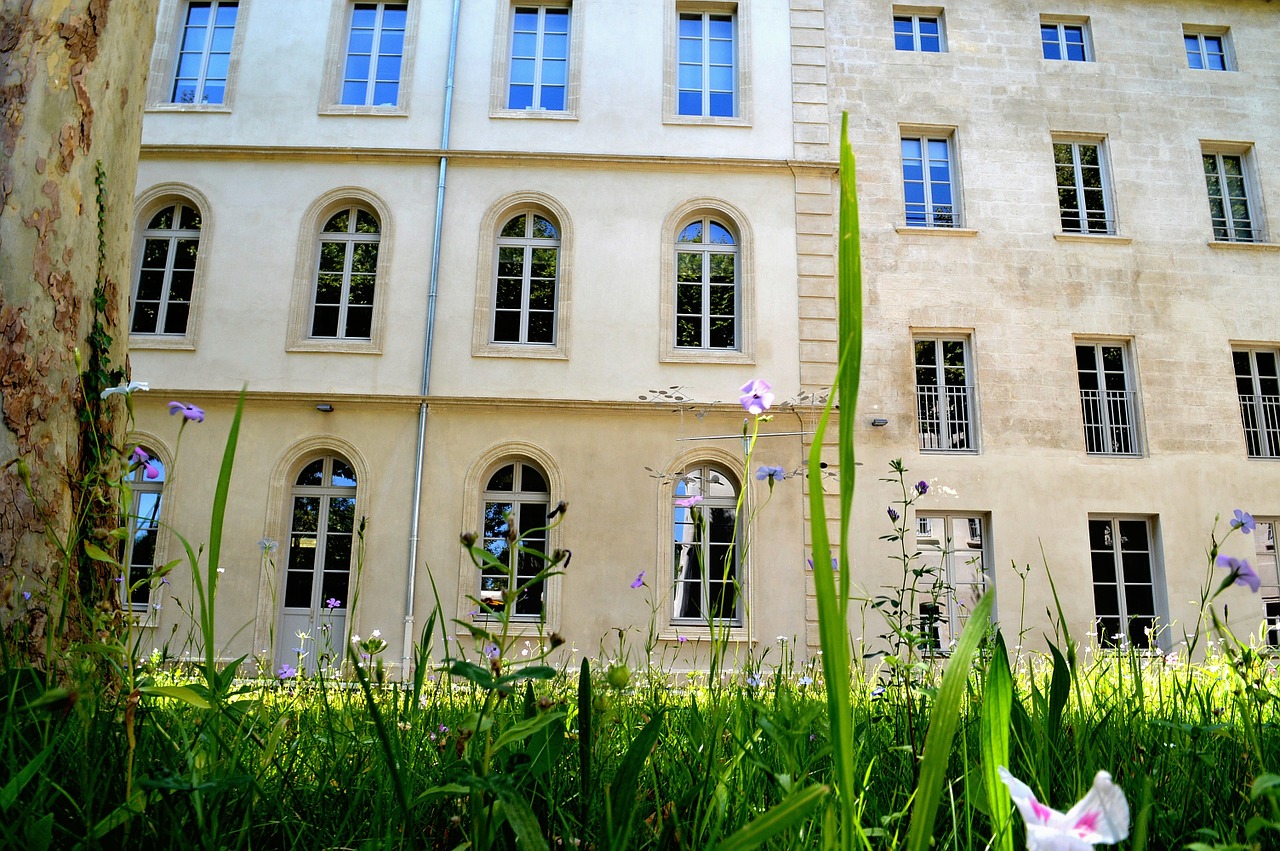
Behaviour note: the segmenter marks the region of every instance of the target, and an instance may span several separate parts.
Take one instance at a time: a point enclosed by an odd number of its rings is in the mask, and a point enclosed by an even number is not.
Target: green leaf
[[[457,783],[453,783],[429,788],[421,793],[415,800],[414,805],[439,798],[465,795],[470,793],[471,789],[467,786]]]
[[[664,715],[660,709],[632,742],[610,785],[610,808],[612,824],[619,832],[613,836],[613,847],[626,847],[636,803],[636,792],[640,774],[661,733]]]
[[[1250,793],[1251,799],[1255,801],[1264,794],[1274,794],[1272,790],[1280,786],[1280,775],[1270,774],[1262,774],[1253,781]]]
[[[1048,716],[1049,737],[1051,745],[1055,745],[1061,732],[1062,718],[1070,693],[1070,667],[1056,645],[1050,642],[1049,646],[1053,659],[1053,663],[1050,684]]]
[[[932,839],[933,827],[942,793],[954,736],[962,711],[966,683],[973,656],[990,625],[990,616],[994,595],[988,591],[975,607],[946,666],[937,699],[930,713],[930,720],[920,770],[907,841],[907,851],[925,851]]]
[[[520,668],[496,680],[496,686],[504,686],[528,679],[534,679],[547,680],[554,679],[558,672],[554,668],[547,666],[531,666]]]
[[[514,789],[501,785],[496,792],[502,804],[507,820],[515,834],[517,846],[522,851],[547,851],[548,845],[543,835],[541,826],[529,805]]]
[[[758,847],[777,835],[800,824],[814,807],[823,800],[829,791],[828,786],[816,785],[795,790],[775,806],[743,827],[717,846],[717,851],[744,851]]]
[[[984,690],[979,733],[982,778],[995,836],[991,847],[1000,851],[1013,851],[1013,839],[1011,827],[1011,802],[1008,791],[998,773],[998,767],[1009,767],[1010,725],[1012,706],[1012,677],[1003,636],[997,632]]]
[[[211,709],[211,703],[203,696],[189,686],[143,686],[139,690],[142,694],[152,696],[165,697],[181,701],[200,709]]]
[[[513,724],[505,729],[494,743],[492,750],[496,753],[506,746],[522,740],[536,731],[565,716],[564,712],[547,712]]]
[[[13,806],[22,790],[39,772],[41,767],[56,746],[52,743],[31,760],[24,768],[15,775],[0,790],[0,810],[7,811]]]
[[[43,817],[28,824],[24,829],[24,835],[27,851],[46,851],[51,845],[52,839],[53,813],[47,813]]]
[[[84,550],[89,557],[94,560],[111,564],[117,566],[121,566],[118,560],[94,544],[86,541],[84,544]]]
[[[496,683],[488,669],[464,660],[455,660],[448,670],[451,675],[459,676],[472,682],[481,688],[487,690],[493,689]]]

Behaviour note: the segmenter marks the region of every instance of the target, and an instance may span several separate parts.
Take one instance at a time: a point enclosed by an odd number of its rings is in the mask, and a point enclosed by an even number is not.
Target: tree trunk
[[[96,544],[109,550],[101,531],[119,526],[118,500],[109,482],[120,477],[123,421],[119,396],[103,403],[99,391],[120,381],[127,372],[125,343],[134,191],[147,66],[155,30],[157,0],[4,0],[0,20],[0,260],[0,568],[0,619],[6,648],[42,668],[57,667],[60,648],[118,616],[117,568],[86,558],[83,543],[98,530]]]

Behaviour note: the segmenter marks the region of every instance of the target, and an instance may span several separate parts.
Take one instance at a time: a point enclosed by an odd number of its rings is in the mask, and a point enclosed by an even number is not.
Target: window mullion
[[[702,273],[701,271],[703,300],[701,312],[702,336],[703,348],[711,348],[711,324],[712,302],[710,250],[704,246],[701,255]],[[710,220],[704,220],[704,240],[710,239]]]
[[[175,235],[167,239],[168,247],[157,312],[155,333],[164,333],[165,327],[165,321],[172,284],[174,266],[178,240]],[[180,215],[180,207],[175,207],[174,211],[175,217]]]
[[[542,73],[545,32],[545,19],[546,7],[539,5],[535,33],[533,90],[532,97],[532,104],[535,108],[542,109],[541,91],[542,85],[541,79]]]
[[[355,241],[348,235],[344,242],[344,259],[341,290],[339,296],[339,310],[337,335],[344,338],[347,336],[346,331],[347,306],[350,296],[350,285],[353,266]],[[352,209],[352,223],[350,227],[354,228],[354,218],[356,211]]]
[[[523,247],[523,257],[521,287],[520,318],[520,324],[519,337],[521,343],[529,343],[529,334],[528,330],[531,304],[531,270],[533,245],[528,241]],[[532,213],[529,213],[529,221],[532,221]]]
[[[381,38],[384,7],[384,3],[378,3],[375,10],[374,27],[372,37],[370,61],[365,100],[366,104],[371,106],[376,105],[375,94],[378,75],[378,65],[381,52]]]
[[[710,33],[710,13],[702,12],[701,43],[702,71],[702,99],[703,103],[702,114],[706,116],[712,115],[710,102],[711,88],[710,70],[711,66],[710,47],[711,42]]]

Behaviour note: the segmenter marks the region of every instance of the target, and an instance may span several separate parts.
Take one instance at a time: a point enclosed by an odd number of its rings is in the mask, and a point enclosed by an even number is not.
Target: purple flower
[[[204,421],[205,414],[203,410],[196,406],[183,403],[176,401],[171,401],[168,406],[169,412],[171,416],[181,413],[184,419],[199,423]]]
[[[703,496],[699,495],[695,495],[684,498],[675,500],[675,506],[682,508],[692,508],[704,500]]]
[[[1030,788],[1011,774],[1003,765],[996,769],[1025,822],[1028,849],[1060,849],[1064,851],[1091,849],[1098,843],[1114,844],[1129,836],[1130,809],[1123,791],[1113,783],[1109,773],[1101,770],[1096,774],[1091,791],[1065,814],[1040,803]]]
[[[806,675],[800,677],[797,682],[799,686],[806,686],[811,685],[813,681],[812,677]]]
[[[334,609],[342,606],[341,601],[336,598],[330,597],[325,602],[326,607],[330,609]]]
[[[831,558],[832,568],[833,571],[837,571],[839,568],[839,562],[838,557],[834,556]],[[806,559],[807,563],[810,570],[814,569],[814,563],[812,559]]]
[[[746,684],[750,687],[759,687],[761,684],[761,678],[756,674],[751,674],[746,679]]]
[[[758,416],[768,410],[774,399],[774,395],[771,391],[771,385],[767,382],[760,379],[754,379],[744,384],[740,389],[740,402],[745,410],[750,414]]]
[[[785,470],[780,466],[761,466],[756,473],[756,479],[761,481],[768,480],[771,486],[775,481],[781,481],[785,479]]]
[[[162,472],[158,466],[151,463],[151,456],[140,447],[135,447],[132,453],[131,457],[134,464],[142,467],[144,471],[144,478],[149,479],[157,479]]]
[[[1256,522],[1252,515],[1239,509],[1235,509],[1233,518],[1230,522],[1231,529],[1240,529],[1246,534],[1251,534],[1256,527]]]
[[[22,594],[24,601],[29,601],[31,598],[31,591],[23,591]]]
[[[927,482],[921,479],[916,485],[916,490],[919,495],[926,495],[929,489],[929,486]]]
[[[687,637],[681,635],[677,637],[677,641],[682,644],[688,641]],[[29,592],[27,592],[27,593],[29,597]]]
[[[483,647],[482,652],[485,657],[492,660],[500,658],[500,649],[496,643],[492,642],[487,642]]]
[[[1231,578],[1236,585],[1248,586],[1254,594],[1260,590],[1261,579],[1246,559],[1239,559],[1225,555],[1219,555],[1216,562],[1217,566],[1229,570],[1232,574]]]
[[[642,570],[630,584],[630,588],[634,589],[641,588],[644,584],[644,579],[647,572]]]
[[[276,672],[277,677],[282,680],[293,678],[297,677],[297,669],[287,664],[282,664]]]
[[[899,520],[900,516],[898,512],[892,507],[887,507],[887,514],[891,521],[895,522]]]

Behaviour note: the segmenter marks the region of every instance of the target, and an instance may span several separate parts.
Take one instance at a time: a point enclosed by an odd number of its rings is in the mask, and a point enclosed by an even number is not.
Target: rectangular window
[[[1260,594],[1263,600],[1265,623],[1265,641],[1269,647],[1280,647],[1280,574],[1277,569],[1276,540],[1277,523],[1273,520],[1258,520],[1253,534],[1255,549],[1254,567],[1261,580]]]
[[[921,618],[921,632],[925,638],[925,650],[933,652],[948,652],[958,638],[971,612],[985,591],[994,585],[994,576],[989,569],[990,559],[985,551],[984,538],[985,517],[980,515],[950,514],[918,515],[918,529],[928,531],[917,535],[917,545],[920,551],[921,584],[917,585],[917,595],[924,594],[927,599],[917,607]]]
[[[566,109],[566,95],[568,83],[570,9],[566,7],[515,7],[512,24],[510,63],[506,109],[562,111]]]
[[[402,3],[354,3],[351,8],[344,59],[339,101],[343,105],[394,107],[398,105],[405,40],[408,6]]]
[[[959,227],[960,219],[951,136],[902,136],[901,143],[904,200],[906,225],[914,227]]]
[[[1252,458],[1280,458],[1280,352],[1269,349],[1237,349],[1232,352],[1241,414],[1248,455]]]
[[[224,102],[238,10],[238,3],[214,1],[188,3],[174,76],[171,102],[179,104],[220,104]]]
[[[1138,455],[1139,451],[1136,398],[1130,373],[1126,346],[1122,343],[1079,343],[1075,346],[1087,453],[1093,454]]]
[[[1130,647],[1145,649],[1156,647],[1158,639],[1154,632],[1163,608],[1159,569],[1152,544],[1151,523],[1148,519],[1090,518],[1089,527],[1096,627],[1100,646],[1108,647]]]
[[[1208,32],[1193,30],[1184,27],[1184,41],[1188,65],[1190,69],[1224,71],[1235,70],[1229,57],[1226,31]]]
[[[1048,60],[1060,60],[1084,62],[1093,61],[1087,21],[1063,22],[1041,19],[1041,32],[1043,57]]]
[[[737,115],[737,84],[735,32],[735,15],[731,13],[681,11],[678,15],[677,74],[677,114],[683,116],[732,117]]]
[[[1053,144],[1054,159],[1062,229],[1064,233],[1098,234],[1107,235],[1116,232],[1103,146],[1101,142],[1060,141],[1056,139]]]
[[[914,342],[916,395],[920,448],[924,450],[971,451],[975,449],[974,412],[974,391],[968,341],[964,338],[917,338]]]
[[[1260,229],[1255,226],[1256,221],[1250,196],[1251,176],[1247,154],[1203,151],[1202,155],[1214,237],[1214,241],[1233,242],[1250,242],[1261,241]]]
[[[895,49],[899,51],[930,52],[938,53],[946,51],[941,14],[931,14],[927,15],[900,13],[896,10],[893,19]]]

